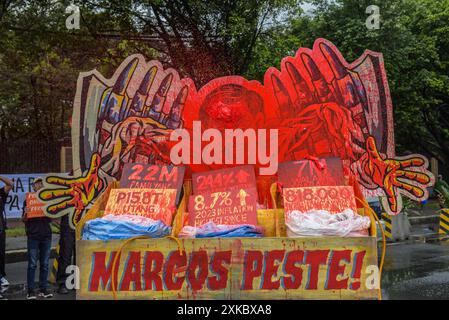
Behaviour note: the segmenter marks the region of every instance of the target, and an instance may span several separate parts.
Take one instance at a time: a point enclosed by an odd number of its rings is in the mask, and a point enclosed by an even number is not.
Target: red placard
[[[340,158],[320,158],[322,159],[310,160],[304,160],[281,163],[278,170],[278,180],[282,187],[287,188],[303,187],[322,186],[335,186],[344,185],[343,165]]]
[[[312,210],[326,210],[332,213],[339,213],[346,209],[351,209],[355,212],[357,212],[355,197],[353,188],[350,186],[322,186],[318,187],[283,188],[284,207],[286,214],[294,210],[305,212]]]
[[[205,193],[203,192],[211,193],[217,191],[228,191],[234,189],[238,189],[256,188],[256,182],[254,170],[254,165],[247,165],[230,168],[198,173],[192,175],[192,185],[194,194]]]
[[[37,218],[41,217],[45,217],[44,208],[44,204],[37,199],[37,194],[33,192],[34,193],[27,193],[26,196],[26,211],[25,211],[27,219]]]
[[[122,176],[120,180],[120,188],[154,189],[177,189],[177,197],[176,201],[178,202],[180,193],[182,186],[185,171],[185,167],[159,165],[135,163],[128,163],[124,165]]]
[[[112,189],[105,209],[105,214],[121,215],[126,214],[144,216],[156,220],[162,220],[166,225],[170,226],[172,221],[173,216],[176,209],[175,203],[176,195],[176,189]]]
[[[206,193],[190,196],[189,201],[189,224],[193,226],[200,226],[212,221],[217,224],[230,225],[244,224],[257,225],[257,216],[256,207],[257,193],[256,188],[238,189],[233,188],[228,191],[219,191],[211,193]]]

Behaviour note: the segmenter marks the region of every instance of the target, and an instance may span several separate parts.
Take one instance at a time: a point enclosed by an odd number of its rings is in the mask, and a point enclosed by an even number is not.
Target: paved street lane
[[[449,299],[449,243],[423,243],[421,244],[396,244],[387,247],[387,254],[382,282],[383,295],[384,299]]]

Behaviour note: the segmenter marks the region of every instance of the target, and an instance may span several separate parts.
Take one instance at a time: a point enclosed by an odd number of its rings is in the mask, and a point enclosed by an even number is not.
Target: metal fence
[[[7,173],[12,174],[27,173],[60,172],[60,149],[63,143],[59,142],[52,142],[40,140],[18,140],[5,143],[0,142],[0,173],[6,174]]]

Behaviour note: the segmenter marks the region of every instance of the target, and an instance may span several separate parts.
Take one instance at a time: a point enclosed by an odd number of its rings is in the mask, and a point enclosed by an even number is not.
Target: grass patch
[[[51,224],[51,229],[53,234],[58,234],[60,233],[60,229],[59,227],[54,225],[55,224]]]
[[[20,227],[22,228],[15,228],[7,229],[6,232],[6,236],[9,237],[17,237],[26,236],[26,232],[24,227]]]

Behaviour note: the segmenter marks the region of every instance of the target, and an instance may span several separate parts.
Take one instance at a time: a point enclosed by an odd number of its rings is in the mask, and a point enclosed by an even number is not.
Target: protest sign
[[[323,186],[319,187],[283,188],[284,207],[286,214],[294,209],[303,212],[307,212],[311,210],[326,210],[332,213],[339,213],[346,209],[351,209],[355,212],[357,212],[354,191],[351,186]]]
[[[166,225],[170,226],[172,221],[173,215],[176,209],[175,203],[176,195],[176,189],[131,189],[112,189],[105,209],[105,214],[121,215],[126,214],[137,215],[147,217],[156,220],[162,220]]]
[[[124,165],[122,176],[120,180],[120,188],[155,189],[177,189],[177,202],[178,202],[182,186],[184,176],[185,168],[178,166],[167,166],[151,164],[129,163]]]
[[[8,194],[6,201],[5,208],[6,218],[20,218],[23,213],[23,204],[26,198],[26,193],[33,192],[32,185],[33,182],[36,178],[41,177],[46,174],[38,173],[32,173],[28,174],[0,174],[0,175],[8,178],[13,181],[13,188]],[[5,185],[0,181],[0,188]]]
[[[287,162],[279,164],[278,175],[278,180],[282,187],[287,188],[318,186],[331,186],[344,185],[344,179],[342,161],[338,158],[319,158],[321,159],[309,160],[304,160]]]
[[[257,225],[257,214],[256,210],[257,190],[254,188],[229,189],[231,191],[221,191],[190,196],[189,201],[189,224],[192,226],[200,226],[213,221],[215,224],[230,225],[248,224],[253,225]]]
[[[31,192],[26,194],[26,215],[27,219],[37,218],[41,217],[45,217],[44,207],[44,203],[40,202],[35,192]]]
[[[254,170],[254,166],[250,165],[245,165],[231,168],[198,173],[192,174],[192,185],[194,194],[198,194],[204,192],[212,192],[245,188],[256,187],[256,183]]]
[[[180,243],[167,239],[155,239],[135,240],[122,249],[115,265],[112,263],[124,241],[77,241],[77,262],[80,269],[80,288],[77,292],[77,299],[113,299],[112,282],[118,299],[326,299],[376,299],[378,292],[377,287],[372,284],[372,266],[377,267],[377,249],[375,237],[315,238],[263,238],[255,240],[246,238],[230,239],[180,239]]]

